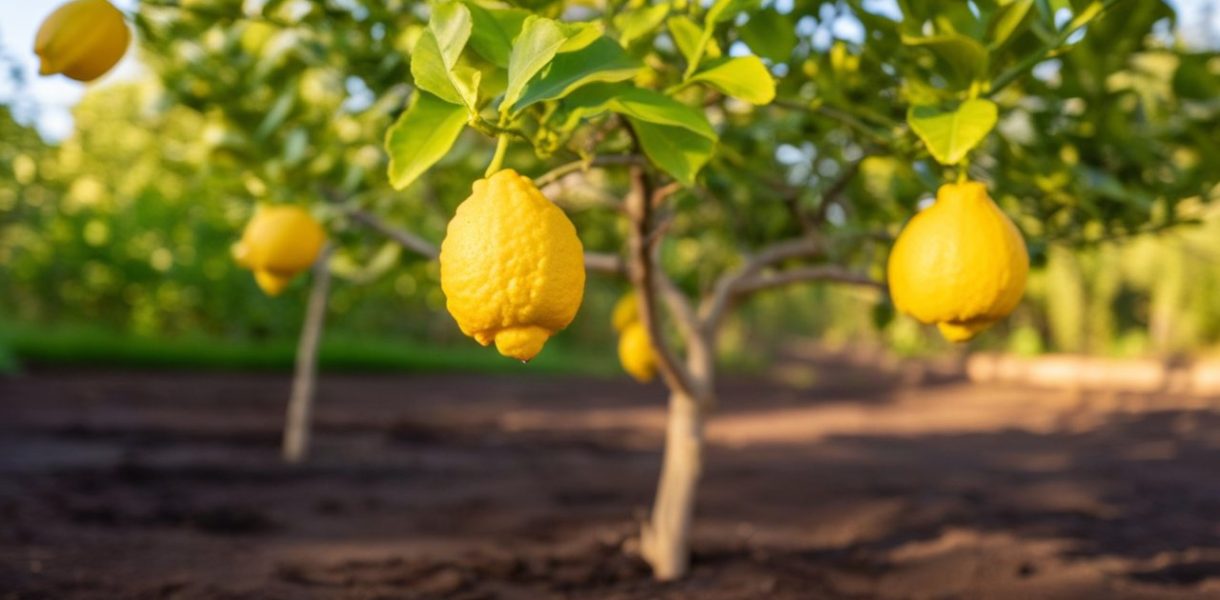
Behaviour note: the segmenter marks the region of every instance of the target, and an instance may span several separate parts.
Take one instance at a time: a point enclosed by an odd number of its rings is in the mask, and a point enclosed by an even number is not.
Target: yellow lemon
[[[310,213],[301,207],[289,205],[260,206],[244,230],[242,238],[233,248],[234,259],[240,266],[252,270],[257,284],[268,295],[275,296],[282,292],[296,275],[309,268],[316,260],[326,240],[326,233]]]
[[[612,313],[612,324],[615,330],[622,333],[627,327],[639,321],[638,308],[638,300],[635,292],[631,291],[621,297],[614,306]]]
[[[131,37],[122,13],[106,0],[74,0],[59,7],[44,20],[36,36],[34,51],[41,60],[39,74],[46,75],[61,73],[78,81],[89,82],[108,72],[122,57],[126,51]]]
[[[463,332],[485,346],[493,342],[500,353],[526,362],[536,356],[550,336],[567,326],[574,319],[583,298],[585,275],[582,246],[575,229],[562,210],[545,198],[531,180],[507,168],[474,183],[472,193],[457,209],[440,249],[441,284],[449,311]]]
[[[888,265],[888,282],[895,308],[925,323],[935,323],[945,338],[955,342],[967,341],[1011,312],[1018,304],[1024,291],[1029,263],[1025,243],[1012,221],[998,209],[981,182],[942,185],[933,205],[914,216],[899,235],[890,255]]]
[[[655,355],[647,332],[641,323],[637,321],[629,325],[622,331],[618,346],[618,352],[621,365],[626,372],[641,383],[649,382],[655,377],[657,368]]]

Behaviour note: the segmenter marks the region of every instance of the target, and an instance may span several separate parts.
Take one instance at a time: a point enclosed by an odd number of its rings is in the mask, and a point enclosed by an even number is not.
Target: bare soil
[[[621,381],[471,376],[324,376],[313,452],[308,465],[287,466],[277,456],[288,377],[266,375],[43,372],[0,381],[0,599],[287,599],[460,598],[464,599],[1013,598],[1220,598],[1220,400],[1159,395],[1094,395],[946,382],[916,387],[844,368],[828,368],[802,390],[753,379],[728,381],[708,433],[710,448],[698,509],[692,574],[680,583],[656,584],[634,552],[634,536],[649,504],[659,466],[664,390]]]

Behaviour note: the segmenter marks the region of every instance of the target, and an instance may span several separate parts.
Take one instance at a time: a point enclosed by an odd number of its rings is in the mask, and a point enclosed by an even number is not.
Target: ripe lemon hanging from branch
[[[572,223],[562,211],[541,194],[531,180],[508,168],[474,182],[472,194],[460,205],[449,225],[440,252],[441,284],[449,311],[463,332],[485,346],[494,342],[499,353],[525,362],[533,358],[551,336],[571,323],[583,299],[585,276],[583,248]]]
[[[34,50],[41,60],[39,73],[44,76],[61,73],[70,78],[83,82],[89,82],[102,76],[117,64],[127,50],[131,37],[122,13],[106,0],[74,0],[59,7],[44,20],[36,36]]]
[[[945,339],[956,342],[967,341],[1012,311],[1023,296],[1029,264],[1025,242],[1014,224],[994,203],[981,182],[965,182],[941,186],[933,205],[913,217],[903,229],[894,246],[888,262],[888,281],[895,307],[927,324],[936,324]]]
[[[639,319],[637,292],[633,291],[622,296],[615,305],[612,314],[612,325],[619,334],[618,353],[621,365],[626,372],[639,382],[646,383],[653,380],[657,373],[657,361],[648,332]]]
[[[296,275],[310,267],[316,260],[326,241],[326,234],[322,227],[309,212],[299,206],[282,205],[278,206],[260,206],[244,230],[242,238],[233,248],[233,257],[239,265],[253,271],[256,282],[265,293],[271,296],[279,295]]]

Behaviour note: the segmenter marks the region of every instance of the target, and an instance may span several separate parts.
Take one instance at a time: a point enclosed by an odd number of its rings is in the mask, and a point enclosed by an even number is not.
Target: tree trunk
[[[664,581],[679,579],[687,573],[689,562],[689,538],[698,482],[702,468],[704,417],[700,403],[689,396],[674,391],[670,397],[668,422],[662,470],[657,494],[650,521],[644,525],[641,537],[641,555],[652,567],[656,579]]]
[[[328,247],[323,250],[314,266],[312,285],[302,331],[298,345],[292,392],[287,411],[282,447],[282,458],[289,463],[299,463],[307,456],[315,392],[318,347],[324,324],[330,281],[329,260],[332,250]]]

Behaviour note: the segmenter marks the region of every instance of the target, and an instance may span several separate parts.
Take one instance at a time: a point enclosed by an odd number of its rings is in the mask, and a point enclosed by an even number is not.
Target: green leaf
[[[1034,4],[1034,0],[1014,0],[1009,3],[1000,7],[996,12],[989,26],[988,38],[990,49],[999,49],[1012,36],[1025,21],[1026,17],[1030,12]]]
[[[473,24],[470,45],[483,58],[501,68],[507,68],[512,50],[512,42],[519,34],[526,19],[531,13],[520,9],[488,9],[472,1],[466,3]]]
[[[389,158],[388,174],[391,185],[398,190],[404,189],[446,154],[457,139],[468,119],[468,111],[464,106],[444,101],[430,94],[417,91],[410,106],[387,131],[385,145]]]
[[[680,52],[689,64],[695,63],[702,54],[703,30],[688,17],[683,14],[669,18],[668,25],[671,35]]]
[[[957,164],[988,135],[997,122],[998,110],[994,103],[985,99],[973,99],[963,103],[954,110],[945,111],[933,106],[912,106],[908,113],[907,119],[912,129],[925,144],[932,156],[940,163],[946,165]]]
[[[594,114],[599,109],[610,110],[641,121],[686,129],[705,138],[716,139],[716,130],[712,128],[703,112],[654,90],[632,87],[632,85],[592,84],[578,90],[570,96],[573,106],[581,106],[587,110],[592,109]]]
[[[1095,0],[1076,13],[1075,16],[1065,27],[1065,31],[1069,31],[1078,29],[1087,25],[1104,11],[1104,4],[1099,0]]]
[[[473,110],[477,103],[477,94],[480,75],[477,70],[459,65],[452,70],[446,67],[437,39],[431,30],[426,30],[420,37],[411,56],[411,71],[416,86],[448,102],[455,104],[463,104]]]
[[[563,109],[568,112],[570,122],[576,119],[595,116],[607,111],[612,111],[641,121],[683,129],[711,140],[717,139],[717,135],[702,111],[691,107],[659,92],[627,85],[595,83],[583,87],[575,91],[564,100]]]
[[[738,35],[755,53],[777,63],[788,61],[798,42],[795,27],[789,18],[773,8],[769,8],[750,15],[746,25],[738,29]]]
[[[692,76],[690,81],[700,81],[708,83],[730,96],[755,105],[767,105],[775,98],[775,82],[767,68],[758,57],[753,55],[733,58],[719,59],[711,62]]]
[[[738,13],[755,8],[761,3],[760,0],[716,0],[711,7],[709,7],[705,16],[705,23],[709,29],[717,23],[729,20],[735,17]]]
[[[254,134],[255,139],[263,139],[281,126],[287,118],[291,111],[297,98],[296,86],[286,86],[281,93],[272,107],[263,119]]]
[[[902,40],[905,45],[926,47],[947,63],[952,72],[950,76],[961,85],[987,79],[988,61],[989,57],[987,49],[975,39],[959,34],[945,34],[929,37],[914,37],[903,35]]]
[[[559,49],[559,53],[573,52],[584,48],[603,36],[605,28],[603,23],[599,21],[583,22],[560,22],[555,22],[566,39]]]
[[[536,79],[527,86],[521,98],[512,109],[515,113],[535,103],[561,98],[583,85],[595,82],[614,82],[632,79],[643,64],[629,55],[613,40],[603,36],[593,43],[576,52],[558,54],[540,78]]]
[[[433,6],[433,11],[429,24],[429,29],[433,35],[438,47],[439,53],[446,68],[452,70],[456,64],[470,37],[472,27],[470,10],[464,5],[457,2],[447,2]]]
[[[527,83],[550,62],[567,39],[557,23],[550,19],[538,17],[529,17],[525,22],[521,33],[514,42],[510,56],[508,70],[508,83],[500,110],[503,115],[519,100]]]
[[[647,35],[658,27],[665,19],[669,12],[669,7],[668,3],[664,3],[623,11],[615,15],[613,19],[613,25],[619,32],[619,42],[625,47],[629,46],[632,42]]]
[[[715,148],[715,140],[692,132],[685,128],[661,125],[641,119],[628,117],[629,122],[637,135],[644,154],[659,168],[668,173],[685,186],[693,185],[698,172],[710,160]]]

